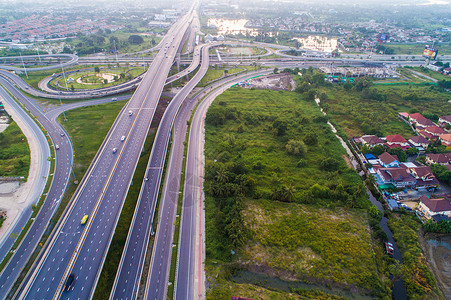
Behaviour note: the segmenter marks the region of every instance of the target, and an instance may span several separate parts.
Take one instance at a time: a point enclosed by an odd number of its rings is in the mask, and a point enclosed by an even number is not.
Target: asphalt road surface
[[[0,77],[0,83],[21,102],[48,132],[54,144],[59,144],[59,150],[55,151],[56,155],[55,170],[52,183],[47,195],[46,199],[40,211],[29,230],[27,234],[5,268],[0,275],[0,299],[5,298],[14,282],[20,274],[21,270],[35,249],[42,235],[48,228],[54,225],[48,223],[58,207],[66,189],[70,174],[71,167],[73,162],[73,153],[69,138],[65,135],[61,137],[62,129],[58,124],[50,122],[43,114],[40,108],[34,105],[31,100],[24,96],[12,85],[6,80]]]
[[[170,30],[171,39],[159,53],[155,59],[137,90],[116,120],[76,192],[70,204],[50,241],[43,257],[39,262],[31,280],[27,283],[21,296],[30,299],[74,299],[87,299],[92,296],[99,275],[127,192],[159,99],[177,48],[180,43],[187,26],[186,16]],[[74,274],[76,280],[69,291],[62,291],[69,274]],[[89,215],[87,223],[83,225],[79,223],[84,215]]]

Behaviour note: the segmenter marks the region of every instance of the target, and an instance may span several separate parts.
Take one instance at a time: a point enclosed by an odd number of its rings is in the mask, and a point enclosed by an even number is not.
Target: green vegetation
[[[61,114],[57,120],[64,126],[72,141],[74,149],[74,171],[77,179],[81,180],[109,130],[117,115],[124,104],[123,100],[106,104],[92,106],[79,108],[75,110],[66,111],[66,122]]]
[[[405,55],[412,55],[416,57],[417,58],[422,56],[425,46],[425,44],[421,43],[416,44],[412,43],[407,44],[405,43],[398,43],[400,44],[393,43],[389,43],[391,44],[387,44],[387,49],[386,54]],[[451,45],[448,43],[444,43],[436,47],[439,49],[439,55],[447,55],[451,54]]]
[[[22,176],[26,179],[28,176],[30,164],[30,150],[25,136],[17,124],[13,120],[6,129],[6,130],[0,133],[0,176]]]
[[[449,79],[449,77],[440,73],[429,69],[424,67],[410,67],[404,69],[411,69],[418,72],[425,74],[425,75],[438,80],[444,80]]]
[[[387,86],[373,85],[371,80],[366,78],[361,78],[352,83],[348,82],[340,85],[333,85],[325,84],[314,91],[315,94],[322,95],[321,100],[323,108],[339,127],[344,130],[348,137],[359,136],[366,134],[375,134],[381,136],[393,134],[400,134],[406,138],[414,134],[409,125],[398,118],[398,113],[403,111],[411,113],[415,111],[419,111],[423,114],[445,115],[451,111],[450,94],[438,87],[430,86],[414,86],[410,85],[400,86]]]
[[[381,258],[376,256],[371,237],[366,209],[370,207],[361,179],[354,170],[348,168],[343,157],[346,153],[327,125],[327,120],[307,94],[233,88],[218,97],[209,109],[206,119],[206,159],[204,188],[206,192],[206,248],[209,289],[206,296],[210,299],[225,299],[236,289],[248,291],[257,288],[253,285],[237,285],[230,282],[229,268],[259,270],[274,276],[324,285],[328,284],[346,289],[354,288],[362,294],[388,295],[387,278]],[[252,295],[245,292],[239,295],[233,292],[235,296]],[[293,296],[283,292],[282,298]]]
[[[19,76],[31,86],[36,89],[38,89],[38,85],[41,80],[55,73],[55,70],[50,70],[48,71],[28,71],[28,77],[24,74],[20,74]],[[85,68],[90,67],[85,65],[83,66],[77,66],[73,68],[67,69],[65,69],[65,72],[72,70],[84,69]]]
[[[79,33],[76,38],[68,41],[72,48],[66,47],[64,48],[63,53],[71,53],[75,50],[80,56],[100,52],[115,53],[116,50],[120,53],[124,53],[135,52],[152,48],[161,40],[155,36],[155,33],[149,32],[149,28],[143,28],[135,24],[129,24],[123,29],[118,30],[114,32],[110,30],[99,30],[96,34],[90,35],[86,35]]]
[[[105,262],[94,294],[93,299],[108,299],[112,288],[123,250],[125,244],[139,194],[141,186],[140,184],[133,184],[130,188],[122,210]],[[154,137],[154,133],[150,133],[147,138],[142,152],[133,178],[133,182],[141,183],[145,174],[147,164],[150,154]]]
[[[97,70],[92,70],[69,74],[66,73],[66,77],[67,85],[69,89],[96,89],[115,85],[123,83],[140,75],[147,70],[142,67],[133,68],[125,67],[118,67],[116,68],[106,67],[104,68],[100,68]],[[109,83],[104,83],[102,78],[97,76],[96,73],[103,73],[112,74],[116,78],[113,82]],[[58,80],[61,90],[61,87],[65,89],[66,85],[65,79],[61,76],[50,81],[50,85],[56,88],[56,83]],[[81,78],[82,82],[91,84],[78,83],[76,79]],[[69,78],[71,78],[75,81],[71,82],[70,83]]]
[[[441,299],[440,292],[436,286],[436,282],[431,271],[428,269],[426,259],[423,255],[418,237],[419,231],[421,225],[416,216],[407,214],[393,214],[388,220],[388,224],[394,235],[397,245],[400,250],[403,257],[403,262],[397,275],[403,278],[409,299]]]
[[[431,219],[428,219],[423,225],[424,230],[427,232],[442,233],[446,234],[450,234],[451,232],[451,221],[447,220],[443,220],[437,223],[435,222]]]
[[[209,68],[204,76],[199,83],[199,86],[204,86],[208,83],[215,80],[225,76],[234,74],[248,70],[249,70],[249,68],[241,66],[240,67],[234,68]]]

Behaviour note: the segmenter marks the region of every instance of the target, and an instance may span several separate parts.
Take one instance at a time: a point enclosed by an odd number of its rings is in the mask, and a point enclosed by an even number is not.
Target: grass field
[[[89,82],[90,75],[96,78],[94,70],[85,71],[77,73],[68,74],[66,75],[67,85],[71,90],[72,85],[75,90],[80,89],[95,89],[112,86],[123,83],[138,76],[146,70],[142,67],[138,68],[118,67],[120,68],[105,68],[100,69],[100,73],[106,73],[115,75],[118,79],[113,82],[105,84],[100,82],[99,80],[95,80],[95,84],[86,84],[78,83],[76,79],[86,76],[84,82]],[[66,88],[66,83],[63,77],[58,77],[50,81],[50,85],[56,88],[56,81],[58,81],[61,87]],[[121,79],[120,76],[121,72],[126,76]],[[68,78],[72,78],[75,82],[70,82]]]
[[[432,78],[439,80],[450,80],[450,77],[442,74],[423,67],[412,67],[408,69],[411,69],[424,74]]]
[[[385,295],[387,291],[386,276],[378,272],[377,261],[381,259],[375,255],[366,210],[368,202],[361,180],[354,170],[348,168],[343,158],[344,150],[325,122],[326,121],[313,101],[307,101],[299,93],[233,88],[218,97],[209,109],[206,120],[205,170],[206,212],[206,242],[208,293],[208,299],[230,299],[230,295],[263,299],[298,299],[298,294],[274,290],[261,281],[260,288],[255,283],[237,284],[230,280],[235,268],[244,269],[253,272],[261,272],[295,282],[303,281],[322,286],[336,286],[346,289],[352,288],[359,294],[372,294]],[[313,284],[305,293],[319,293]]]
[[[18,75],[31,86],[36,89],[38,89],[38,83],[43,79],[55,73],[61,72],[61,68],[60,70],[39,71],[28,72],[28,77],[24,74]],[[85,65],[86,66],[79,66],[69,69],[65,69],[65,73],[69,70],[75,70],[90,67]]]
[[[65,112],[67,120],[66,122],[61,114],[58,120],[64,127],[71,139],[74,150],[74,171],[78,180],[80,180],[89,166],[109,130],[117,115],[125,103],[124,101],[118,101],[105,104],[85,107]]]
[[[212,81],[220,78],[227,75],[230,75],[245,71],[249,69],[250,68],[243,66],[239,66],[241,67],[233,68],[209,68],[207,72],[204,77],[203,77],[199,83],[199,86],[204,86],[208,83]]]
[[[439,116],[448,114],[451,110],[451,95],[434,87],[430,86],[397,85],[393,86],[383,86],[375,85],[374,90],[377,94],[386,95],[386,100],[375,100],[365,96],[360,92],[353,89],[347,90],[340,86],[335,85],[319,90],[326,94],[327,98],[322,101],[329,115],[346,133],[348,137],[359,136],[363,134],[377,134],[381,136],[393,134],[400,134],[406,138],[415,135],[409,126],[397,117],[398,112],[408,112],[413,109],[416,109],[423,114],[429,113],[439,115]]]
[[[387,43],[386,46],[394,50],[394,55],[400,54],[401,55],[403,54],[417,56],[417,57],[422,55],[425,47],[425,44],[405,44]],[[439,55],[447,55],[451,54],[451,44],[447,43],[445,44],[441,44],[436,46],[437,49],[439,49]]]
[[[6,129],[6,130],[0,133],[0,176],[22,176],[26,179],[28,176],[30,164],[30,151],[27,140],[18,125],[13,120]]]

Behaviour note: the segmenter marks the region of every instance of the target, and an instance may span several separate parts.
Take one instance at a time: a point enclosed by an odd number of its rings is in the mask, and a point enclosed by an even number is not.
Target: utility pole
[[[59,85],[57,85],[58,92],[60,103],[61,106],[62,104],[61,95],[61,91],[59,91]],[[67,121],[66,114],[65,116],[65,111],[63,110],[64,121]]]
[[[39,52],[39,47],[37,46],[36,48],[39,60],[39,62],[41,62],[41,58]]]
[[[20,55],[23,66],[23,68],[25,72],[27,78],[28,80],[28,76],[24,63],[23,58],[21,54],[21,50],[20,52]]]
[[[62,70],[65,83],[66,87],[67,92],[69,90],[68,87],[68,86],[64,70],[62,63],[61,62],[61,66]]]

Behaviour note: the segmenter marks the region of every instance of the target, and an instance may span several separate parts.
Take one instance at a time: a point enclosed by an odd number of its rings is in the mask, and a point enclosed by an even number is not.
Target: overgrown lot
[[[229,299],[232,294],[236,296],[249,295],[248,291],[260,289],[265,296],[270,294],[252,284],[237,285],[231,281],[235,268],[264,273],[291,281],[304,281],[321,285],[334,286],[364,294],[387,295],[386,276],[377,267],[380,257],[376,256],[373,247],[366,209],[370,206],[361,180],[354,170],[348,168],[343,157],[345,152],[313,100],[300,93],[232,88],[217,98],[209,109],[206,120],[205,170],[206,212],[206,233],[207,275],[209,290],[207,294],[210,299]],[[283,297],[298,297],[287,293]]]
[[[360,83],[354,84],[347,83],[342,85],[328,85],[318,89],[324,106],[329,116],[339,127],[345,131],[348,137],[359,136],[363,134],[375,134],[381,136],[396,134],[400,134],[406,138],[415,135],[408,125],[398,118],[398,113],[402,111],[411,113],[418,111],[425,115],[437,115],[435,116],[447,115],[451,110],[451,94],[435,86],[392,85],[388,86],[382,86],[374,85],[365,79],[361,79]]]
[[[22,132],[17,124],[13,120],[6,129],[6,130],[0,133],[0,176],[22,176],[26,178],[28,177],[30,162],[30,152],[28,144],[24,134]]]

